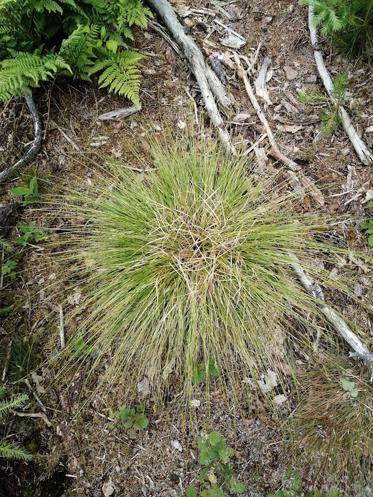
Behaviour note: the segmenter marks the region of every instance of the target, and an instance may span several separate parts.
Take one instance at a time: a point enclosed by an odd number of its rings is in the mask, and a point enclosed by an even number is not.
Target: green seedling
[[[28,185],[20,186],[15,187],[10,190],[14,195],[22,197],[22,202],[24,206],[29,205],[34,203],[39,200],[39,189],[37,177],[33,176],[30,180]]]
[[[94,348],[93,346],[86,343],[82,337],[77,337],[79,338],[76,338],[73,344],[73,358],[77,360],[84,359],[88,357],[92,357],[94,354]]]
[[[16,270],[17,263],[16,261],[12,259],[8,259],[8,260],[4,262],[1,266],[1,276],[4,277],[8,277],[12,280],[14,280],[15,279],[17,274],[15,268]]]
[[[350,397],[355,398],[358,396],[359,392],[359,391],[356,387],[355,381],[354,383],[353,381],[346,379],[348,378],[342,378],[340,382],[341,386],[342,387],[344,391],[348,393]]]
[[[216,365],[213,361],[209,361],[207,365],[203,364],[198,365],[193,375],[192,380],[192,384],[196,385],[200,384],[210,379],[215,378],[219,375],[219,371]]]
[[[15,243],[24,247],[32,243],[42,241],[46,239],[47,235],[43,232],[35,228],[33,224],[29,223],[30,224],[20,224],[19,229],[21,234],[15,239]]]
[[[211,432],[211,433],[199,439],[198,444],[199,453],[198,462],[201,468],[198,474],[199,485],[198,488],[194,486],[187,487],[186,497],[223,497],[226,491],[235,494],[240,494],[245,492],[246,486],[235,478],[233,471],[232,459],[235,453],[233,449],[227,446],[224,438],[218,432]]]
[[[132,407],[128,406],[122,406],[114,415],[124,429],[126,429],[128,433],[131,438],[135,438],[139,432],[143,431],[148,427],[149,421],[147,417],[144,413],[144,408],[141,406],[136,406]]]
[[[318,91],[303,91],[299,93],[298,98],[299,101],[304,104],[325,104],[329,108],[323,113],[322,120],[322,125],[321,132],[324,137],[331,137],[337,128],[341,121],[340,114],[340,110],[345,102],[348,82],[347,76],[344,74],[338,74],[333,81],[333,86],[334,102],[326,95]]]

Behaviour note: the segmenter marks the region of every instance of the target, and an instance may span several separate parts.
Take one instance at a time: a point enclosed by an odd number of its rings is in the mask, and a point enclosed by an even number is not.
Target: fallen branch
[[[301,168],[296,162],[290,159],[281,152],[275,140],[274,136],[267,120],[262,110],[249,81],[247,74],[243,67],[238,54],[234,51],[234,56],[239,75],[244,83],[247,94],[257,114],[257,115],[263,126],[267,135],[270,144],[271,150],[271,155],[276,159],[282,162],[288,168],[293,171],[299,171]]]
[[[23,156],[17,162],[0,173],[0,184],[4,183],[14,178],[22,168],[23,168],[35,158],[40,149],[42,140],[42,125],[40,116],[36,107],[33,99],[31,95],[25,92],[23,95],[25,99],[30,112],[32,117],[34,130],[34,138],[33,142],[31,146]]]
[[[208,114],[213,124],[217,129],[219,137],[226,149],[236,155],[235,149],[231,142],[230,136],[225,127],[225,124],[222,118],[216,103],[215,97],[224,105],[228,105],[229,100],[222,84],[219,79],[205,61],[202,52],[192,38],[186,34],[176,15],[175,11],[167,0],[147,0],[147,2],[160,17],[172,35],[175,40],[182,49],[189,63],[197,81]]]
[[[271,58],[265,57],[257,78],[255,82],[255,86],[256,94],[264,100],[268,105],[272,105],[268,91],[266,87],[268,72],[269,68],[271,64]]]
[[[320,307],[321,311],[335,329],[351,347],[355,351],[351,355],[359,358],[367,364],[371,372],[371,381],[373,378],[373,356],[365,345],[356,334],[352,331],[348,325],[332,308],[325,304],[320,303]],[[317,282],[313,281],[311,277],[301,268],[299,264],[293,264],[292,266],[300,282],[307,292],[319,301],[325,302],[325,298],[322,290],[320,286]]]
[[[317,31],[314,22],[314,8],[312,4],[309,4],[308,19],[311,42],[312,47],[314,51],[314,56],[319,75],[328,94],[333,103],[336,103],[332,79],[325,65],[322,53],[319,49],[318,42]],[[373,156],[353,126],[350,118],[343,106],[340,106],[339,113],[344,129],[362,163],[366,165],[373,164]]]

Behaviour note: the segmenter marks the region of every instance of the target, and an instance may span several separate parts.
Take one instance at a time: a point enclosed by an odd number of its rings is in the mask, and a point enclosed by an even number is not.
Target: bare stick
[[[257,115],[265,129],[271,148],[271,155],[275,158],[280,161],[285,165],[292,171],[298,171],[302,168],[294,161],[285,156],[280,150],[274,138],[272,131],[266,118],[260,107],[250,83],[246,72],[243,67],[238,54],[234,51],[234,56],[239,75],[243,81],[245,86],[246,91],[248,95],[252,105],[256,111]]]
[[[23,168],[35,158],[40,149],[42,140],[42,125],[40,116],[33,100],[32,95],[25,92],[23,95],[25,99],[30,112],[32,117],[34,130],[34,138],[33,142],[31,146],[25,154],[14,164],[0,173],[0,184],[4,183],[14,178],[22,168]]]
[[[63,308],[61,304],[59,306],[59,325],[60,343],[60,347],[62,350],[65,346],[65,340],[64,325],[64,321]]]
[[[219,137],[227,150],[234,154],[237,154],[231,142],[230,137],[225,128],[225,125],[215,101],[214,95],[219,98],[217,92],[225,91],[221,83],[217,77],[205,62],[203,55],[199,48],[191,37],[185,33],[183,28],[178,19],[175,12],[170,4],[167,0],[147,0],[147,2],[161,18],[169,30],[176,42],[181,46],[194,74],[200,89],[207,112],[212,122],[217,129]]]
[[[267,77],[268,71],[271,64],[271,58],[265,57],[257,78],[255,82],[255,86],[256,94],[264,100],[268,105],[272,105],[268,91],[266,87]]]
[[[332,308],[325,304],[320,304],[320,308],[322,312],[335,329],[351,347],[354,351],[354,356],[358,357],[368,364],[368,366],[371,371],[371,379],[373,379],[373,356],[365,345],[356,334],[352,331],[348,325]],[[325,302],[325,298],[322,290],[319,284],[312,279],[300,266],[301,265],[294,263],[292,266],[299,280],[306,291],[318,300]]]
[[[314,22],[314,8],[312,4],[309,4],[308,19],[311,42],[312,47],[314,51],[314,56],[319,75],[328,94],[333,103],[335,103],[334,89],[331,77],[325,65],[322,53],[319,49],[318,42],[317,31]],[[340,106],[339,114],[345,131],[362,163],[366,165],[373,164],[373,156],[353,126],[350,118],[343,106]]]

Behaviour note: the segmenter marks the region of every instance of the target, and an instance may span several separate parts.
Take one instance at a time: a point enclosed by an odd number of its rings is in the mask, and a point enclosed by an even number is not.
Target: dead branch
[[[197,81],[208,114],[213,124],[217,129],[219,137],[227,150],[236,155],[236,153],[216,103],[215,97],[224,105],[230,102],[223,86],[219,79],[205,61],[202,52],[192,38],[186,34],[176,15],[175,11],[167,0],[147,0],[147,2],[160,17],[172,35],[175,40],[182,49],[189,63]]]
[[[42,125],[40,116],[36,107],[33,99],[31,95],[25,92],[23,95],[25,99],[30,112],[32,117],[34,130],[34,139],[31,146],[23,156],[17,162],[0,173],[0,184],[4,183],[14,178],[22,168],[23,168],[35,158],[40,149],[42,140]]]
[[[247,74],[243,67],[238,54],[234,51],[234,56],[239,75],[244,83],[247,94],[264,128],[268,138],[271,148],[271,155],[276,159],[282,162],[288,168],[293,171],[299,171],[301,168],[296,162],[290,159],[281,152],[274,138],[272,131],[266,118],[260,106],[249,81]]]
[[[333,103],[336,103],[334,92],[333,83],[330,74],[325,65],[322,53],[319,49],[317,31],[314,22],[314,7],[310,2],[308,14],[308,19],[311,43],[314,52],[314,56],[319,75],[328,94]],[[373,164],[373,156],[353,126],[350,118],[343,106],[340,106],[339,114],[345,131],[362,163],[366,165]]]
[[[373,356],[367,347],[360,339],[350,328],[346,322],[332,308],[325,304],[320,303],[320,307],[321,311],[335,329],[350,346],[354,350],[354,354],[351,355],[358,357],[366,363],[371,371],[371,379],[373,379]],[[307,292],[319,301],[325,302],[324,294],[319,284],[316,282],[302,269],[300,265],[295,263],[292,266],[300,282]]]

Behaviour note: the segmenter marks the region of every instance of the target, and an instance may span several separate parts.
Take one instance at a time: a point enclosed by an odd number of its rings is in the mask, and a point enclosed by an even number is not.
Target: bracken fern
[[[146,28],[151,12],[143,4],[142,0],[94,0],[87,2],[72,0],[0,0],[0,101],[8,100],[12,97],[31,90],[42,82],[58,74],[69,75],[88,81],[93,73],[104,71],[99,80],[99,84],[113,92],[126,96],[135,104],[139,104],[140,73],[138,66],[141,56],[128,49],[127,40],[133,40],[132,27]]]
[[[269,366],[275,370],[280,362],[291,361],[286,351],[294,344],[307,344],[309,332],[324,324],[315,300],[305,293],[292,274],[291,266],[297,259],[317,280],[331,288],[343,288],[343,284],[328,277],[328,271],[313,263],[321,259],[327,264],[341,249],[325,241],[327,225],[320,218],[299,213],[299,200],[294,194],[280,193],[273,183],[256,179],[246,171],[247,165],[244,160],[227,156],[219,146],[203,139],[202,143],[176,144],[152,143],[150,147],[154,169],[143,177],[114,162],[107,163],[89,191],[77,191],[57,201],[64,204],[63,217],[70,220],[71,228],[56,239],[57,246],[68,244],[61,254],[63,265],[69,264],[82,292],[82,303],[70,318],[69,328],[72,332],[70,360],[74,362],[73,345],[77,337],[83,338],[88,349],[96,353],[85,356],[93,369],[106,361],[105,378],[116,383],[122,379],[125,387],[131,388],[146,374],[155,392],[162,392],[173,374],[178,375],[186,393],[192,392],[196,370],[205,364],[207,379],[209,364],[215,364],[222,382],[232,385],[247,375],[257,375]]]

